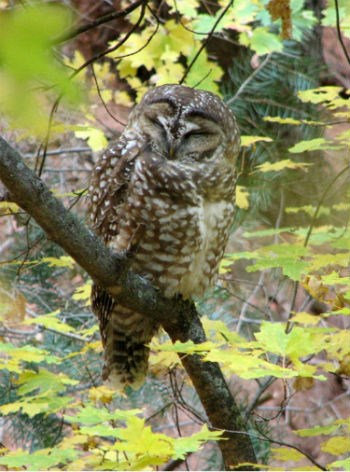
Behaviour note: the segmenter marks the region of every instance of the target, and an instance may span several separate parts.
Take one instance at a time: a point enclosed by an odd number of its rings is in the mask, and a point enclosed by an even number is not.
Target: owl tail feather
[[[109,336],[106,340],[104,357],[105,361],[102,372],[102,377],[108,386],[115,389],[121,389],[128,385],[136,390],[144,383],[148,368],[148,361],[150,349],[147,345],[152,339],[152,335],[145,336],[145,333],[137,333],[133,332],[127,333],[115,324],[109,332]]]
[[[133,337],[120,332],[114,334],[113,338],[107,341],[105,348],[105,363],[102,372],[102,377],[108,386],[114,389],[122,389],[127,385],[131,386],[135,390],[140,388],[144,382],[148,368],[148,361],[150,349],[145,344],[135,343]]]

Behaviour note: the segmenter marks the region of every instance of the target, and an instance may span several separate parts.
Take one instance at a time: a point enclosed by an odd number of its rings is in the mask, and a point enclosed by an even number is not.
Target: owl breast
[[[148,279],[162,290],[165,296],[170,297],[178,293],[187,298],[195,295],[200,296],[215,282],[218,266],[224,251],[233,217],[234,209],[233,184],[234,180],[232,175],[232,185],[222,189],[222,196],[214,178],[212,180],[215,187],[214,198],[210,198],[204,193],[198,192],[198,181],[196,187],[191,183],[196,179],[187,179],[179,177],[179,163],[176,164],[176,174],[172,175],[173,162],[165,162],[160,158],[149,156],[136,162],[134,174],[130,187],[128,198],[122,211],[123,217],[118,237],[112,244],[116,250],[129,249],[133,237],[136,248],[131,268],[137,273]],[[183,173],[191,174],[193,167],[184,165],[182,169]],[[210,181],[210,174],[206,180],[206,187]],[[159,174],[155,180],[155,169]]]

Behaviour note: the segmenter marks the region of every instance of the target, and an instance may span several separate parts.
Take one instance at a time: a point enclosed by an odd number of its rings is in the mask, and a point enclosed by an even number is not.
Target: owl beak
[[[168,156],[169,160],[174,160],[175,158],[175,154],[176,150],[174,145],[172,143],[169,147],[168,152]]]
[[[175,139],[174,141],[173,137],[168,137],[167,143],[168,159],[170,160],[174,160],[176,157],[176,148],[177,150]]]

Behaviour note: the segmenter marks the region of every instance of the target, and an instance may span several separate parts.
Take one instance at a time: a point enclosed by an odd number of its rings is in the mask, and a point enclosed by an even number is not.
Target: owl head
[[[127,128],[137,132],[142,135],[146,147],[160,155],[166,159],[187,162],[207,163],[224,157],[232,165],[235,161],[239,148],[239,134],[235,119],[231,111],[218,96],[203,90],[198,90],[182,85],[163,85],[149,90],[138,105],[134,109],[130,115]]]

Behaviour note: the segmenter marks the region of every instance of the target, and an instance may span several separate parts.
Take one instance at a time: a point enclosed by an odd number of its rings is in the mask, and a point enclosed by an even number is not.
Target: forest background
[[[0,188],[0,403],[1,467],[5,469],[53,470],[218,470],[268,464],[269,469],[349,470],[350,280],[349,184],[350,6],[346,0],[328,3],[294,0],[176,1],[94,2],[18,2],[0,1],[0,179],[7,185]],[[88,178],[98,153],[121,133],[129,111],[149,87],[166,83],[181,83],[218,93],[235,112],[242,134],[242,151],[238,162],[237,213],[216,289],[191,307],[163,301],[145,285],[149,299],[129,303],[154,303],[154,311],[180,318],[176,333],[162,321],[174,344],[163,331],[153,340],[150,371],[146,384],[138,391],[113,392],[101,383],[101,346],[96,321],[89,308],[91,276],[108,278],[109,265],[97,275],[96,267],[85,267],[74,244],[97,243],[68,233],[67,241],[52,230],[57,214],[50,211],[51,200],[37,181],[30,187],[33,172],[50,188],[54,196],[82,222],[86,220]],[[207,396],[224,416],[218,399],[224,390],[226,407],[232,399],[234,417],[230,427],[212,423],[213,408],[202,402]],[[230,390],[196,385],[198,371],[214,369],[218,362]],[[207,336],[191,337],[191,328],[200,326],[196,309]],[[33,188],[37,183],[38,209],[30,205]],[[137,291],[132,278],[126,282],[133,297]],[[192,313],[186,326],[180,313]],[[22,161],[32,170],[28,175]]]

